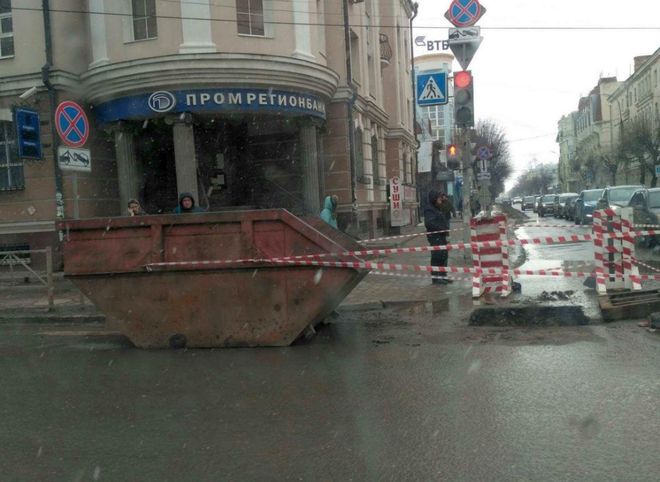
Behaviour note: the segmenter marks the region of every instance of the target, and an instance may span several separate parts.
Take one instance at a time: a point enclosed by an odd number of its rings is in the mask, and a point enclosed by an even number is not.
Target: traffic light
[[[17,143],[19,158],[28,159],[42,159],[42,150],[40,134],[40,124],[39,113],[30,109],[20,108],[15,108],[15,122],[17,130]]]
[[[455,144],[449,144],[446,149],[447,167],[452,170],[458,169],[460,166],[460,161],[459,157],[460,151]]]
[[[474,127],[474,83],[471,71],[459,71],[454,74],[454,103],[455,123],[458,128]]]

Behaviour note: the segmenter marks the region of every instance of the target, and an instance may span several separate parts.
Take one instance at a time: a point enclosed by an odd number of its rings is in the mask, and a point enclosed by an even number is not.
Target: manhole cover
[[[470,317],[469,324],[473,326],[564,326],[587,325],[590,319],[584,314],[582,307],[576,306],[517,306],[515,307],[487,307],[475,309]]]

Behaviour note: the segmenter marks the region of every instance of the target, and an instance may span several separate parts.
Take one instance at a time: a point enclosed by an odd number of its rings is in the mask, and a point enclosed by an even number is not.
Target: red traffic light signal
[[[461,128],[474,127],[474,85],[473,78],[470,71],[459,71],[454,74],[454,119],[457,127]]]
[[[472,80],[472,76],[470,71],[459,71],[454,74],[454,84],[456,88],[462,89],[467,87],[471,84]]]

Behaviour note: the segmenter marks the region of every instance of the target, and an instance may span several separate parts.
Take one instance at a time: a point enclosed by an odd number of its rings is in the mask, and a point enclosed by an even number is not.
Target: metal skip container
[[[314,219],[304,220],[282,209],[193,214],[106,218],[61,221],[58,226],[64,233],[63,254],[65,275],[106,315],[108,325],[119,330],[137,346],[145,348],[178,347],[287,346],[296,340],[308,327],[318,324],[332,312],[365,275],[366,271],[347,268],[325,268],[284,265],[261,260],[308,254],[341,252],[360,248],[352,239]]]

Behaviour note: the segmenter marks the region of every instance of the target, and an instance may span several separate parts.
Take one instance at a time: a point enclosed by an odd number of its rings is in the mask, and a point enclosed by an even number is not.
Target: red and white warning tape
[[[447,233],[465,231],[466,227],[458,228],[452,229],[427,232],[426,231],[422,232],[400,235],[384,237],[361,240],[358,241],[359,244],[364,244],[382,241],[389,240],[411,238],[433,234]]]
[[[651,229],[660,230],[660,225],[644,224],[636,224],[632,226],[635,228]]]
[[[368,275],[377,275],[384,276],[405,278],[422,279],[428,280],[429,278],[434,279],[449,279],[459,281],[471,282],[473,278],[471,277],[464,277],[456,276],[450,273],[445,276],[436,275],[410,274],[406,273],[392,272],[370,271]]]
[[[322,253],[282,257],[275,259],[284,260],[319,259],[331,256],[359,256],[418,253],[447,250],[462,250],[486,248],[500,248],[506,246],[525,245],[534,244],[538,245],[543,244],[563,244],[567,243],[592,241],[592,235],[574,235],[551,237],[520,239],[514,239],[503,241],[486,241],[471,243],[456,243],[444,245],[397,248],[373,249],[332,253]]]
[[[660,274],[660,269],[656,267],[650,265],[643,262],[638,259],[633,257],[632,259],[634,263],[646,268],[655,272],[659,272]]]
[[[591,225],[561,225],[541,224],[523,224],[517,227],[526,228],[563,228],[565,229],[569,227],[574,228],[572,227],[579,228],[586,228],[591,229]]]

